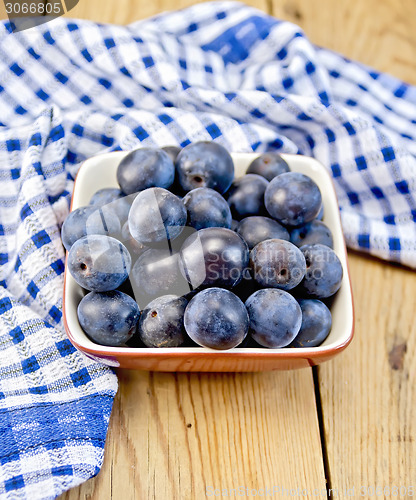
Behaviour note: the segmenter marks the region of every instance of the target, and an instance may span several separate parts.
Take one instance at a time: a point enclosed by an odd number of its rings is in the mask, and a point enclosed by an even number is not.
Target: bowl
[[[325,208],[324,221],[331,230],[334,238],[334,249],[342,264],[344,271],[341,287],[335,296],[331,308],[333,321],[331,331],[324,343],[317,347],[268,349],[264,348],[236,348],[226,351],[222,351],[201,347],[156,348],[118,347],[101,346],[91,341],[81,329],[77,316],[77,307],[83,296],[83,289],[75,282],[65,265],[63,311],[64,324],[69,339],[74,346],[88,357],[110,366],[143,370],[164,371],[244,372],[276,370],[286,370],[314,366],[332,358],[345,349],[352,340],[354,323],[352,294],[345,242],[343,236],[337,199],[332,179],[324,167],[315,159],[299,155],[282,155],[289,165],[292,171],[300,172],[310,176],[320,187]],[[88,204],[91,197],[98,189],[109,187],[118,187],[116,176],[118,164],[128,152],[114,152],[93,157],[85,161],[81,166],[75,181],[71,206],[71,210]],[[258,154],[232,154],[235,166],[236,177],[244,175],[248,166]]]

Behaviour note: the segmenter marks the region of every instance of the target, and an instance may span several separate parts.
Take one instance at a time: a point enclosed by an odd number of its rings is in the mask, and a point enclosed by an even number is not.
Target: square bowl
[[[332,179],[324,167],[315,159],[299,155],[282,155],[289,165],[291,170],[308,175],[317,183],[321,191],[325,209],[324,221],[331,230],[334,238],[334,249],[342,264],[344,272],[341,286],[334,299],[331,307],[332,319],[332,329],[324,343],[317,347],[301,348],[284,348],[276,349],[239,347],[226,351],[222,351],[201,347],[156,348],[112,347],[99,345],[90,340],[82,330],[77,317],[77,307],[83,296],[83,289],[75,282],[65,265],[63,312],[64,325],[69,339],[74,346],[90,358],[110,366],[155,371],[250,372],[254,371],[283,370],[314,366],[334,357],[347,347],[353,338],[354,320],[352,294],[345,243],[343,235],[337,199]],[[114,152],[93,157],[87,160],[81,165],[75,182],[71,205],[71,210],[87,205],[92,195],[99,189],[110,187],[118,187],[116,173],[119,162],[129,152]],[[232,154],[235,166],[236,177],[244,175],[248,166],[258,155],[253,153]]]

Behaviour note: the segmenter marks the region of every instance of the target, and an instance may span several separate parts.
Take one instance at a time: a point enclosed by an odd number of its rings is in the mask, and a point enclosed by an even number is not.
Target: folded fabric
[[[234,2],[202,3],[183,11],[168,13],[124,27],[61,19],[15,34],[7,21],[0,26],[0,316],[0,495],[5,498],[52,498],[98,473],[102,463],[104,442],[117,381],[110,369],[84,357],[65,338],[61,314],[64,256],[59,230],[68,212],[73,180],[81,161],[98,153],[144,146],[185,145],[197,140],[215,140],[234,152],[274,151],[312,155],[324,164],[334,177],[347,245],[416,268],[416,88],[323,49],[312,46],[297,25],[276,20],[255,9]]]

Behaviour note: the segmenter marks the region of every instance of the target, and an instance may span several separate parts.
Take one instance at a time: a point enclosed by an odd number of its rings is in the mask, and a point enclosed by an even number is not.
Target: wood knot
[[[404,360],[405,353],[407,352],[407,344],[404,342],[393,347],[390,352],[388,357],[390,366],[394,370],[400,370],[403,368]]]
[[[284,6],[284,10],[289,16],[293,18],[298,22],[302,21],[303,17],[303,16],[295,2],[287,2]]]

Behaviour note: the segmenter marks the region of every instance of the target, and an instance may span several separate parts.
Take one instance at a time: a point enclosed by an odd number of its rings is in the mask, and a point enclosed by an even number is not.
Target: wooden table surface
[[[215,495],[214,489],[233,488],[271,488],[275,498],[299,497],[322,498],[329,496],[337,498],[402,498],[416,495],[416,277],[411,271],[351,252],[349,256],[356,309],[356,332],[354,341],[342,355],[316,369],[251,374],[173,374],[119,370],[120,385],[111,418],[103,468],[97,477],[63,495],[66,500],[85,499],[197,499]],[[299,24],[312,41],[416,84],[416,2],[412,0],[250,0],[250,4],[279,17]],[[192,0],[81,0],[70,16],[105,22],[128,23],[160,12],[194,4]]]

